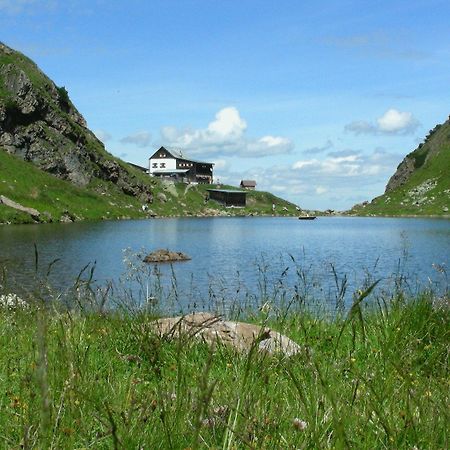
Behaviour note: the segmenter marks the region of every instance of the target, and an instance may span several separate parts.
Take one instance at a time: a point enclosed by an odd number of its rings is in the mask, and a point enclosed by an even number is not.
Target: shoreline
[[[236,214],[201,214],[173,215],[159,215],[143,217],[131,217],[109,218],[103,217],[95,219],[88,219],[69,221],[54,221],[44,222],[40,221],[30,222],[0,222],[0,226],[27,225],[60,224],[83,223],[105,222],[135,220],[153,220],[176,219],[195,219],[226,218],[271,218],[298,218],[301,214],[268,214],[258,213]],[[450,215],[365,215],[347,214],[343,213],[339,214],[322,214],[317,211],[314,215],[318,218],[330,218],[334,217],[347,218],[357,218],[384,219],[388,218],[395,219],[437,219],[450,220]]]

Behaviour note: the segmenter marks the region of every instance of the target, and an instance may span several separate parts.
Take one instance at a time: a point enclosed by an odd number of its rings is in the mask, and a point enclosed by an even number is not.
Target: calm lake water
[[[188,309],[211,306],[211,302],[243,302],[259,304],[264,295],[276,297],[279,302],[288,301],[294,297],[300,300],[315,297],[317,301],[332,304],[338,299],[341,288],[346,288],[341,297],[348,305],[355,290],[367,285],[367,279],[382,279],[380,286],[390,286],[403,275],[412,291],[426,288],[447,289],[446,273],[441,268],[448,269],[450,250],[450,221],[437,219],[345,218],[333,217],[301,222],[295,218],[189,218],[87,223],[10,226],[0,227],[0,263],[22,288],[32,289],[35,278],[35,243],[38,250],[40,275],[45,274],[51,261],[60,258],[52,267],[49,279],[53,285],[66,288],[72,284],[82,268],[95,262],[94,278],[97,285],[103,285],[111,280],[117,285],[126,286],[137,293],[136,282],[130,281],[136,274],[136,267],[123,260],[138,262],[139,258],[133,258],[132,254],[163,248],[184,252],[193,257],[191,261],[169,265],[160,265],[156,276],[153,267],[146,267],[139,273],[143,278],[143,291],[135,295],[153,296],[160,295],[161,288],[169,298],[167,309]]]

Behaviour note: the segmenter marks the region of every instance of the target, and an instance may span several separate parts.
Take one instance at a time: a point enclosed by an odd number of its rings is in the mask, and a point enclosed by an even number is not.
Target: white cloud
[[[229,168],[229,162],[223,159],[217,159],[213,161],[214,163],[214,170],[225,170]]]
[[[395,109],[389,109],[384,115],[377,119],[378,128],[383,132],[390,133],[395,133],[410,129],[417,126],[417,122],[413,116],[411,112],[401,112]]]
[[[329,138],[326,143],[321,146],[319,146],[308,148],[302,151],[302,153],[307,154],[315,154],[322,153],[328,150],[333,147],[334,144],[333,143]]]
[[[394,154],[378,147],[370,153],[349,149],[330,153],[322,158],[313,158],[296,161],[290,165],[277,165],[269,167],[256,167],[246,170],[236,167],[227,166],[223,168],[215,167],[215,176],[227,184],[238,185],[241,179],[253,179],[257,181],[258,189],[272,192],[297,204],[303,208],[344,210],[361,201],[370,199],[383,192],[387,181],[404,155]]]
[[[125,137],[120,140],[121,143],[128,144],[133,144],[141,148],[144,148],[148,146],[151,142],[151,135],[150,133],[145,131],[141,131],[130,135]]]
[[[367,174],[373,174],[373,167],[371,163],[359,153],[355,153],[344,156],[328,156],[322,160],[315,159],[307,160],[301,160],[296,162],[292,165],[292,169],[298,172],[325,176],[342,177],[355,177]]]
[[[328,189],[326,187],[320,186],[316,186],[315,191],[317,195],[321,195],[326,193],[327,191],[328,193]]]
[[[353,121],[345,126],[345,130],[353,133],[357,135],[365,134],[382,135],[405,135],[414,133],[420,124],[411,112],[402,112],[396,109],[392,108],[385,112],[382,116],[376,119],[375,123],[371,123],[364,120]]]
[[[238,155],[246,157],[257,157],[270,156],[276,154],[283,154],[291,152],[293,148],[293,144],[291,140],[285,137],[268,135],[257,138],[250,138],[246,136],[247,124],[235,107],[226,107],[217,112],[214,120],[210,122],[205,129],[187,129],[181,130],[171,126],[161,128],[161,134],[164,145],[184,150],[190,155],[212,156],[217,155]]]
[[[311,159],[313,160],[304,160],[295,162],[292,167],[293,169],[297,169],[299,170],[305,168],[303,167],[312,166],[316,166],[320,165],[320,164],[319,160],[315,159]]]
[[[225,138],[233,137],[238,138],[242,136],[247,127],[246,122],[240,116],[239,112],[236,108],[232,107],[227,107],[219,111],[216,115],[216,120],[212,122],[208,125],[207,132],[210,136],[221,136]]]
[[[104,143],[108,141],[112,138],[111,134],[106,131],[102,130],[95,130],[94,133],[97,138],[102,142]]]

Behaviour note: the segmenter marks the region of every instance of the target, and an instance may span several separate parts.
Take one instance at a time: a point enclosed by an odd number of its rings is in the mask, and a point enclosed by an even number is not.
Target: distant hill
[[[402,215],[423,216],[450,216],[450,118],[444,123],[438,125],[429,132],[424,141],[412,152],[405,157],[387,184],[384,194],[375,198],[370,202],[356,205],[349,211],[350,214],[365,215],[385,215],[398,216]]]
[[[268,193],[252,192],[248,194],[248,205],[244,210],[227,210],[214,202],[204,202],[206,186],[186,186],[161,181],[149,176],[140,170],[108,153],[104,146],[88,128],[84,119],[72,103],[65,88],[57,86],[26,56],[0,43],[0,223],[11,223],[63,221],[133,217],[168,216],[251,214],[271,214],[272,202],[277,205],[276,213],[282,215],[296,214],[295,206]],[[149,209],[143,212],[142,205],[147,205]]]

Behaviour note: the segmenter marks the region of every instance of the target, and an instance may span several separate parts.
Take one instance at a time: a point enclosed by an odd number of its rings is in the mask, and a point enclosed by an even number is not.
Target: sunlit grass
[[[269,300],[262,308],[241,314],[240,319],[267,325],[291,338],[302,346],[303,352],[291,358],[266,356],[255,351],[243,354],[219,345],[213,348],[192,339],[169,340],[156,335],[151,324],[158,307],[118,308],[105,312],[105,300],[80,278],[70,293],[74,301],[69,308],[62,305],[62,294],[54,292],[44,284],[24,298],[29,307],[6,306],[0,309],[0,446],[7,448],[192,448],[312,448],[448,448],[448,392],[449,320],[448,297],[425,292],[410,299],[404,292],[375,292],[375,282],[355,294],[352,308],[333,317],[310,313],[300,302],[288,310],[274,309]],[[371,308],[364,306],[370,296]]]

